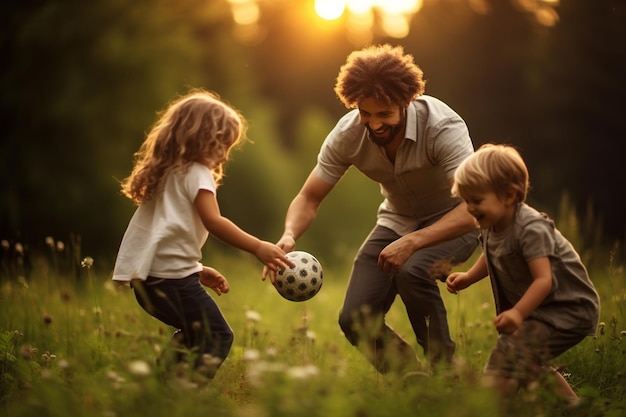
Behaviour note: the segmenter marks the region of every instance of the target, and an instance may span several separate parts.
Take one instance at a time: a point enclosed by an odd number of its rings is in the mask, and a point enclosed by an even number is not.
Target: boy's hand
[[[199,280],[202,285],[206,287],[210,288],[219,296],[224,293],[228,293],[230,289],[229,284],[227,280],[223,275],[213,268],[204,266],[202,271],[199,274]]]
[[[454,272],[449,275],[446,280],[446,288],[449,292],[453,294],[457,294],[461,290],[467,288],[470,284],[467,273],[461,272]]]
[[[514,308],[504,311],[495,318],[494,323],[497,330],[501,333],[508,334],[512,334],[516,332],[519,328],[524,319],[524,318],[520,312]]]

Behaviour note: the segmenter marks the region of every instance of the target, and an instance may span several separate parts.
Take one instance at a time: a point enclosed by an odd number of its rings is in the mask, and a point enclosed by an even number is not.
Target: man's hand
[[[388,273],[397,273],[404,264],[414,252],[411,237],[407,236],[402,237],[391,243],[384,248],[379,255],[378,260],[378,266],[384,271]]]
[[[283,235],[276,245],[280,248],[286,253],[288,253],[294,250],[296,245],[296,241],[292,236],[288,235]],[[266,266],[264,266],[262,274],[262,281],[269,277],[272,284],[274,285],[276,281],[276,275],[277,271],[271,269]]]

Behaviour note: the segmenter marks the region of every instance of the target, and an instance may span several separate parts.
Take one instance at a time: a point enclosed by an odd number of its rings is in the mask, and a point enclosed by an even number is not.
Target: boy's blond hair
[[[463,198],[472,194],[488,191],[494,192],[499,196],[504,196],[512,190],[515,194],[517,202],[524,202],[529,188],[529,174],[523,159],[518,151],[513,146],[496,144],[484,144],[475,153],[464,161],[457,169],[454,176],[454,183],[452,189],[452,194]]]

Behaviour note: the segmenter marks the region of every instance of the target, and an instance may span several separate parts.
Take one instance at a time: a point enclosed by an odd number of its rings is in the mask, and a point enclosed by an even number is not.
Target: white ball
[[[286,299],[292,301],[305,301],[310,299],[318,293],[323,283],[323,273],[322,266],[316,258],[307,252],[301,251],[292,251],[285,256],[294,263],[294,267],[279,271],[276,276],[276,281],[275,286],[280,295]]]

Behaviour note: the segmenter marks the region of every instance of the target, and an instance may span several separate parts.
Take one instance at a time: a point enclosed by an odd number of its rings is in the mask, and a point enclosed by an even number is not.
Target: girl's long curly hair
[[[372,97],[377,101],[389,104],[395,104],[405,107],[413,100],[424,93],[426,82],[423,78],[423,71],[415,64],[413,56],[405,53],[402,47],[385,44],[377,46],[371,46],[351,53],[344,64],[340,69],[334,89],[337,96],[347,108],[356,108],[362,100]]]
[[[192,163],[196,162],[207,166],[211,171],[218,186],[221,182],[224,172],[223,164],[228,160],[230,150],[235,146],[244,142],[247,125],[245,119],[236,109],[222,101],[216,93],[199,89],[195,89],[174,101],[162,113],[147,135],[139,150],[135,154],[134,166],[130,175],[121,182],[121,193],[137,204],[151,198],[163,188],[166,176],[174,171],[184,172]]]

